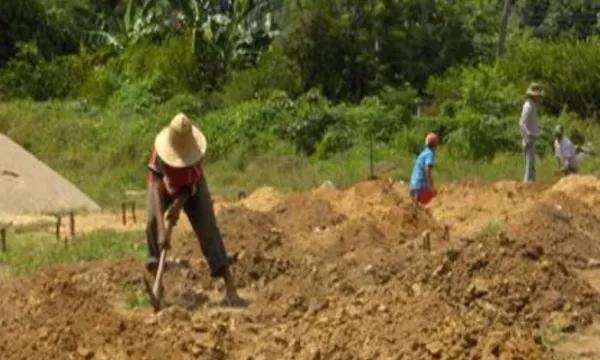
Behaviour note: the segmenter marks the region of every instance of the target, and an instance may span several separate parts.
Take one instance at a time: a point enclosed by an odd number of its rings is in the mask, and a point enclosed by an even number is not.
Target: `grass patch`
[[[69,241],[66,248],[63,240],[57,241],[53,233],[37,232],[21,232],[13,230],[8,236],[7,246],[9,250],[4,254],[0,254],[0,264],[8,268],[8,273],[13,276],[27,275],[38,269],[54,265],[76,263],[104,259],[113,259],[133,255],[142,257],[144,253],[144,247],[142,242],[143,236],[142,231],[121,232],[106,230],[100,230],[81,235]]]
[[[143,291],[138,288],[130,287],[125,288],[124,301],[124,305],[127,310],[133,310],[143,308],[147,308],[151,306],[150,301],[147,294]]]
[[[325,160],[294,155],[293,152],[272,154],[267,153],[248,159],[242,171],[235,165],[239,160],[233,155],[215,163],[206,165],[206,172],[210,188],[213,192],[230,199],[234,198],[239,190],[251,191],[259,186],[271,186],[281,191],[294,191],[310,189],[318,186],[327,180],[331,181],[339,188],[344,188],[367,178],[369,174],[369,155],[366,146],[359,146]],[[522,181],[524,172],[524,159],[520,154],[504,153],[498,155],[489,161],[475,161],[453,157],[448,154],[446,148],[441,147],[436,157],[436,166],[434,170],[434,179],[437,186],[457,181],[463,178],[473,176],[489,182],[504,180]],[[389,147],[376,149],[375,163],[384,162],[397,164],[397,167],[385,173],[376,173],[378,176],[407,181],[410,177],[415,157],[401,150]],[[561,179],[553,173],[557,165],[554,158],[548,156],[537,160],[537,181],[543,183],[556,181]],[[582,164],[582,173],[591,173],[600,166],[600,162],[595,158],[588,158]]]
[[[35,103],[28,101],[0,102],[0,130],[73,183],[106,209],[119,209],[120,201],[127,189],[144,190],[146,185],[148,153],[155,133],[171,119],[174,110],[158,107],[143,114],[123,112],[117,108],[90,109],[78,102],[59,102]],[[325,159],[299,154],[291,144],[271,135],[264,134],[256,139],[244,139],[239,141],[221,157],[205,164],[209,185],[213,193],[232,199],[241,190],[251,191],[259,186],[272,186],[281,191],[294,191],[314,188],[328,179],[341,189],[369,176],[369,145],[360,142],[344,152],[336,153]],[[434,177],[437,184],[447,183],[472,175],[490,182],[504,179],[521,180],[524,172],[524,157],[518,152],[498,153],[490,160],[474,160],[456,155],[457,144],[443,143],[437,152]],[[407,143],[414,134],[425,129],[409,129],[406,138],[387,144],[375,143],[374,162],[398,163],[398,168],[377,175],[398,179],[409,179],[415,157],[408,149],[413,147]],[[537,160],[537,175],[540,182],[555,181],[556,160],[548,155]],[[594,172],[600,165],[599,158],[589,157],[582,164],[582,173]],[[213,127],[206,118],[197,116],[193,118],[204,127]],[[214,136],[209,139],[209,153],[221,139]],[[590,125],[587,133],[593,141],[598,127]],[[146,200],[141,198],[137,201],[142,204]]]
[[[491,237],[500,235],[505,229],[505,228],[504,224],[493,220],[488,220],[483,224],[482,229],[483,234]]]

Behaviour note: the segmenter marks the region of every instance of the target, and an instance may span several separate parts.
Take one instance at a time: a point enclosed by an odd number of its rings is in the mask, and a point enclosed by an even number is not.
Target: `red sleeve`
[[[161,169],[160,160],[157,155],[155,150],[152,146],[150,157],[147,166],[149,170],[148,177],[147,179],[148,183],[153,183],[158,179],[162,178],[162,173]]]

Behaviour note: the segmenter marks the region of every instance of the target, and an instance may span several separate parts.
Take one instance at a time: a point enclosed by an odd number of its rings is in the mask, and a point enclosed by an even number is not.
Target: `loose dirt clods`
[[[187,260],[166,274],[168,308],[155,315],[139,301],[130,301],[141,306],[136,311],[124,309],[123,289],[141,288],[142,261],[133,258],[52,268],[40,271],[30,278],[9,280],[0,283],[0,353],[3,359],[429,359],[552,359],[553,341],[587,330],[600,312],[600,299],[595,280],[582,276],[582,271],[597,271],[600,254],[600,227],[591,190],[600,188],[600,182],[595,177],[568,177],[552,187],[530,187],[507,181],[489,185],[474,181],[447,186],[428,207],[415,209],[404,186],[381,181],[362,182],[345,191],[329,186],[310,192],[285,195],[263,188],[237,203],[221,207],[217,215],[229,252],[241,251],[235,274],[242,293],[253,299],[249,307],[238,311],[218,307],[219,282],[210,281],[197,243],[188,226],[180,226],[173,238],[173,256]]]

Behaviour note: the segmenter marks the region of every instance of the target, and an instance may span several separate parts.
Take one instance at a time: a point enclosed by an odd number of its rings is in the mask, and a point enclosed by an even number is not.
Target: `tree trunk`
[[[504,5],[502,17],[502,21],[499,35],[498,48],[498,56],[502,56],[504,52],[506,38],[508,22],[510,16],[510,12],[512,3],[512,0],[504,0]]]

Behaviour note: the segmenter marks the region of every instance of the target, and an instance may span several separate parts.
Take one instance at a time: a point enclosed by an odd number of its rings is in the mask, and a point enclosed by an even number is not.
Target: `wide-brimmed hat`
[[[169,166],[176,168],[180,168],[190,166],[195,164],[202,159],[206,151],[207,143],[205,136],[198,128],[192,125],[188,117],[182,113],[178,113],[171,121],[169,125],[161,130],[155,139],[154,145],[157,155]]]
[[[527,89],[526,94],[532,96],[540,96],[540,97],[545,95],[544,92],[542,85],[536,82],[532,82]]]

